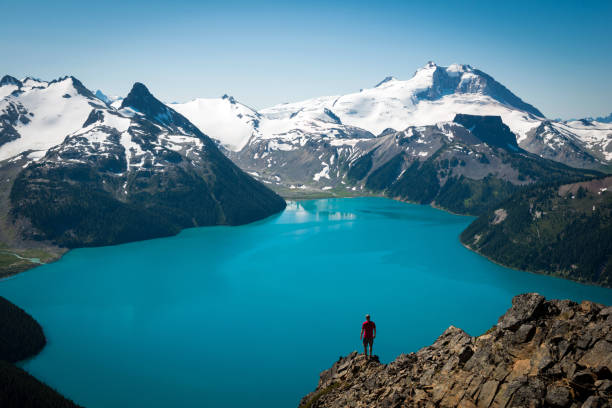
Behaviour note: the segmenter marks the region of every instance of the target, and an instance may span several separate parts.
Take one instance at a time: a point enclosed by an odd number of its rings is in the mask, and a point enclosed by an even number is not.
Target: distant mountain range
[[[611,112],[608,116],[595,118],[594,121],[596,121],[604,123],[612,123],[612,114]]]
[[[6,187],[0,191],[0,243],[24,258],[16,249],[42,246],[52,254],[58,248],[110,244],[173,234],[188,226],[243,223],[262,218],[285,207],[282,199],[259,182],[286,197],[381,195],[410,202],[427,203],[462,214],[485,215],[529,185],[561,185],[601,177],[612,168],[612,124],[596,120],[557,121],[546,119],[541,111],[524,101],[487,74],[468,65],[439,66],[430,62],[405,81],[388,76],[374,87],[347,95],[327,96],[255,110],[228,96],[166,104],[153,97],[144,85],[136,83],[126,98],[106,96],[102,91],[91,92],[75,78],[67,77],[49,82],[28,78],[21,80],[6,75],[0,82],[0,178]]]
[[[314,144],[330,143],[350,150],[360,140],[371,139],[391,131],[403,131],[410,127],[428,126],[451,121],[458,113],[485,116],[499,116],[516,136],[518,145],[531,153],[575,167],[596,169],[607,168],[612,161],[612,124],[586,120],[560,122],[546,119],[540,110],[522,100],[487,74],[468,65],[453,65],[443,68],[431,62],[416,72],[411,79],[402,81],[389,76],[374,87],[353,94],[319,97],[300,102],[283,104],[258,111],[241,104],[231,97],[216,99],[198,99],[182,104],[171,105],[231,152],[240,166],[243,157],[252,157],[254,150],[266,149],[268,161],[259,168],[249,166],[250,171],[261,173],[260,177],[280,186],[289,187],[296,180],[283,180],[281,166],[288,166],[281,158],[275,159],[276,151],[307,150]],[[312,177],[324,167],[321,163],[313,165],[313,173],[307,174],[302,181],[304,185],[321,188],[326,186],[311,183]]]

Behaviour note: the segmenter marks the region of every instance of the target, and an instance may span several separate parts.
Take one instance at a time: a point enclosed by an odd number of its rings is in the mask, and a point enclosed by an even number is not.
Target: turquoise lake
[[[0,282],[0,293],[33,315],[42,324],[49,343],[40,355],[20,365],[81,405],[89,407],[193,407],[296,407],[301,397],[315,388],[319,374],[341,356],[362,348],[358,335],[365,312],[371,314],[379,332],[373,349],[385,363],[433,342],[450,324],[477,336],[491,327],[510,305],[513,295],[534,290],[550,298],[586,299],[612,305],[612,290],[504,268],[462,247],[457,237],[473,218],[453,215],[430,207],[407,204],[380,198],[355,198],[291,202],[282,214],[242,227],[211,227],[186,230],[177,236],[117,246],[74,250],[60,260]]]

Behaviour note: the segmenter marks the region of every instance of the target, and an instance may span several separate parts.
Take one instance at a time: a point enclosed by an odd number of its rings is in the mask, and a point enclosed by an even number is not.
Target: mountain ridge
[[[13,93],[0,101],[0,111],[8,112],[0,134],[12,136],[0,149],[0,170],[5,188],[0,195],[1,213],[0,245],[15,256],[36,248],[53,253],[40,259],[49,259],[60,255],[68,248],[114,244],[175,234],[184,228],[207,225],[238,225],[261,219],[282,210],[286,205],[282,198],[241,170],[219,151],[215,143],[184,117],[156,99],[143,84],[136,83],[119,110],[107,105],[84,87],[75,77],[62,78]],[[39,128],[43,128],[50,137],[40,137]],[[49,121],[59,122],[59,126],[50,126]]]
[[[387,77],[374,87],[350,94],[318,97],[296,102],[281,104],[250,113],[257,114],[257,126],[249,126],[238,113],[233,119],[227,112],[221,116],[229,116],[224,124],[225,132],[219,131],[220,123],[213,125],[199,119],[219,111],[218,107],[206,109],[187,108],[187,104],[171,104],[196,124],[200,125],[205,133],[209,130],[213,137],[232,154],[249,148],[249,144],[278,140],[292,141],[301,136],[317,139],[324,135],[332,139],[356,133],[378,135],[390,128],[400,132],[411,126],[423,126],[452,121],[456,114],[467,114],[485,116],[501,116],[504,123],[516,134],[518,145],[532,153],[576,167],[595,169],[607,169],[612,162],[612,129],[602,123],[586,126],[576,121],[558,122],[546,119],[540,110],[525,102],[488,74],[465,64],[453,64],[448,67],[441,67],[431,62],[416,71],[413,77],[407,80],[400,80],[394,77]],[[326,112],[332,112],[336,120],[330,121]],[[548,131],[542,128],[543,123],[548,123]],[[240,135],[232,129],[242,129]]]

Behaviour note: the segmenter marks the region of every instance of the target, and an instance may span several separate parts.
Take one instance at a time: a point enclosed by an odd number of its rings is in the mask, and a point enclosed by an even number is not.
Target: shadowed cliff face
[[[370,360],[355,352],[339,360],[328,370],[321,373],[318,388],[301,400],[300,407],[553,407],[610,407],[612,399],[612,308],[586,301],[580,304],[565,300],[546,301],[544,297],[534,293],[516,296],[511,307],[488,332],[478,337],[472,337],[460,329],[450,326],[432,345],[410,354],[400,356],[388,365],[379,364],[377,357]]]

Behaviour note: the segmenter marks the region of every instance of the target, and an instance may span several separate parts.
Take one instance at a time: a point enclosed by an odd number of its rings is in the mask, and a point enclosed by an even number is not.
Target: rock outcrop
[[[318,388],[302,399],[300,407],[563,407],[612,407],[612,308],[586,301],[579,304],[566,300],[547,300],[542,296],[532,293],[515,296],[513,305],[488,332],[478,337],[472,337],[460,329],[451,326],[431,345],[416,352],[400,356],[390,364],[381,364],[376,357],[369,360],[356,352],[340,359],[329,369],[321,373]]]

